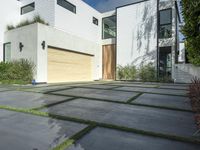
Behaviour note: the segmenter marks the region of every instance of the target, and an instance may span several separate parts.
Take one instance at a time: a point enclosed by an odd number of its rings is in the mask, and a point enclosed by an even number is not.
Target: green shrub
[[[37,16],[33,16],[35,17],[31,20],[26,20],[22,21],[17,25],[15,26],[11,25],[7,25],[7,30],[10,30],[25,26],[36,23],[42,23],[40,24],[50,25],[44,21],[46,20],[42,19],[38,14]]]
[[[137,71],[135,66],[133,65],[127,65],[123,67],[119,65],[117,68],[117,79],[122,80],[135,80],[136,79],[136,75]]]
[[[148,63],[150,64],[144,65],[142,64],[139,69],[138,74],[140,79],[145,82],[148,81],[157,81],[156,75],[156,71],[155,67],[152,63]]]
[[[13,83],[22,84],[31,83],[31,82],[33,78],[34,64],[31,62],[25,59],[21,59],[21,60],[9,62],[1,62],[0,65],[0,82],[3,83]]]
[[[185,35],[186,39],[186,49],[188,53],[188,56],[189,62],[195,65],[200,66],[200,43],[199,45],[200,39],[200,1],[198,0],[182,0],[182,12],[185,24],[182,30],[182,33]]]

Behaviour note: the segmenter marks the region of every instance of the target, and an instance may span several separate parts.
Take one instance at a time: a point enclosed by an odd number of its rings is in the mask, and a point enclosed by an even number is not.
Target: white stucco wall
[[[87,40],[93,41],[94,42],[99,43],[101,39],[101,28],[102,24],[101,17],[101,13],[97,11],[81,0],[67,0],[70,2],[74,5],[76,6],[76,14],[75,14],[64,8],[56,4],[55,7],[55,26],[56,28],[64,31],[73,35],[78,36]],[[99,24],[98,26],[94,24],[93,23],[93,17],[97,18],[99,20]]]
[[[19,21],[20,13],[19,15],[20,9],[20,3],[16,0],[5,0],[1,2],[0,9],[0,16],[1,20],[0,25],[0,61],[4,60],[3,59],[3,46],[4,40],[3,42],[4,36],[4,32],[6,31],[6,27],[8,24],[12,24],[14,25]]]
[[[143,2],[131,5],[125,7],[121,7],[117,9],[117,64],[122,66],[133,63],[133,64],[139,66],[142,62],[147,63],[150,61],[155,62],[156,62],[157,58],[157,0],[152,0],[144,2]]]
[[[5,33],[5,42],[11,42],[11,56],[12,60],[14,60],[22,58],[28,59],[34,62],[36,67],[35,70],[35,76],[36,82],[47,82],[47,57],[48,45],[51,46],[65,49],[89,54],[94,55],[94,65],[93,80],[97,80],[102,78],[102,72],[101,49],[101,45],[100,43],[98,44],[82,38],[69,34],[57,29],[53,28],[53,27],[40,24],[36,23],[38,24],[34,24],[20,28],[9,31]],[[21,41],[24,46],[23,50],[21,53],[19,49],[19,44]],[[44,40],[46,44],[45,50],[44,48],[43,50],[41,45]]]
[[[31,3],[35,2],[35,10],[31,12],[21,15],[21,21],[28,19],[31,20],[34,16],[39,15],[48,23],[52,26],[54,26],[55,20],[55,0],[21,0],[21,7],[22,7]]]
[[[37,26],[33,25],[28,25],[30,26],[27,26],[9,31],[8,30],[5,34],[4,41],[7,42],[11,42],[11,60],[18,60],[22,58],[27,59],[31,61],[35,64],[35,74],[34,76],[36,80],[38,80],[38,76],[37,69],[38,65],[37,60]],[[20,41],[24,46],[21,52],[20,53],[19,45]]]
[[[45,51],[43,50],[42,49],[41,45],[42,41],[46,41],[46,44],[50,46],[61,48],[68,50],[70,50],[80,52],[94,55],[94,68],[93,79],[96,80],[102,78],[101,71],[102,73],[102,63],[100,59],[101,51],[101,45],[99,42],[98,44],[82,38],[66,33],[61,30],[56,29],[51,27],[40,24],[38,24],[38,70],[41,79],[47,81],[47,74],[43,72],[45,71],[43,70],[47,70],[47,46]]]

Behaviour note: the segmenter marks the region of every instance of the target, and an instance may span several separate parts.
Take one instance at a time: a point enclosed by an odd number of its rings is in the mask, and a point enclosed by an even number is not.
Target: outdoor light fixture
[[[20,52],[21,52],[24,46],[20,41],[19,46]]]
[[[44,40],[41,45],[42,45],[42,49],[45,50],[46,42]]]

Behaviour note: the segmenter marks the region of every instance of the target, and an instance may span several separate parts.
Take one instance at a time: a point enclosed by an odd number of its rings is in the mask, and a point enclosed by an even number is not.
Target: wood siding
[[[92,81],[93,67],[93,56],[86,55],[73,52],[69,51],[61,50],[53,48],[48,48],[48,83],[68,82],[83,81]]]

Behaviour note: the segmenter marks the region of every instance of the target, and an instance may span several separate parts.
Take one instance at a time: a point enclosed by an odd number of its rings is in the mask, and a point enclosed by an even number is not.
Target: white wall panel
[[[140,65],[142,62],[147,63],[150,61],[155,62],[157,58],[157,0],[152,0],[148,1],[135,4],[130,5],[125,7],[121,7],[117,9],[117,64],[123,66],[127,64],[131,64]]]

